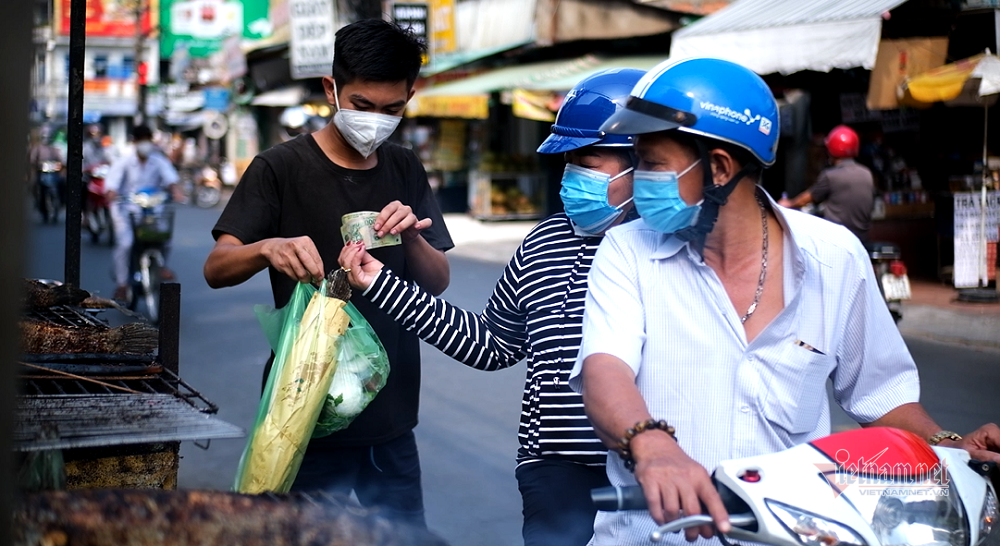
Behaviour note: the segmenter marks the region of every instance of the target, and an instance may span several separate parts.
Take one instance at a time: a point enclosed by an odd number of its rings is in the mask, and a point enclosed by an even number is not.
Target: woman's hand
[[[341,268],[348,272],[348,280],[353,288],[361,290],[367,289],[385,265],[370,255],[365,248],[363,242],[351,242],[344,245],[338,260]]]

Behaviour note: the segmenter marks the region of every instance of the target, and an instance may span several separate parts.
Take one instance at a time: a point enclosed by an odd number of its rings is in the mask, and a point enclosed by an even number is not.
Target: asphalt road
[[[486,373],[468,369],[424,345],[421,422],[416,431],[422,463],[428,525],[452,544],[468,546],[503,546],[520,544],[520,499],[513,473],[524,363],[502,372]],[[181,348],[180,376],[220,407],[219,418],[248,429],[252,425],[260,391],[261,370],[269,349],[254,317],[253,305],[272,302],[266,274],[259,274],[239,287],[211,290],[201,277],[202,264],[213,243],[210,230],[220,211],[179,206],[171,261],[182,287]],[[1000,352],[909,338],[907,342],[920,369],[925,407],[944,426],[962,432],[988,421],[1000,422]],[[229,489],[245,442],[241,440],[217,440],[204,450],[187,441],[183,444],[179,483],[182,488]],[[501,271],[503,264],[452,256],[452,284],[443,297],[467,309],[482,309]],[[29,232],[31,240],[27,277],[62,279],[63,273],[64,224],[43,225],[32,215]],[[83,242],[81,286],[107,297],[114,291],[110,273],[110,248]],[[855,426],[834,406],[835,430]]]

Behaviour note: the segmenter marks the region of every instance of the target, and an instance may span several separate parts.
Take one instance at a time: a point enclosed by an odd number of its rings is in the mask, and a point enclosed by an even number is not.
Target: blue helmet
[[[616,68],[601,71],[591,75],[577,83],[567,94],[554,123],[551,127],[551,133],[539,147],[536,152],[547,154],[561,153],[591,145],[606,147],[628,147],[632,145],[632,135],[608,134],[600,130],[601,124],[617,111],[623,108],[631,90],[646,72],[641,70],[628,68]]]
[[[727,61],[708,58],[696,58],[677,61],[667,60],[651,70],[634,86],[625,108],[609,118],[599,129],[614,134],[641,134],[674,129],[734,144],[746,149],[766,167],[774,163],[778,143],[779,123],[778,107],[773,95],[763,80],[756,74],[743,66]]]

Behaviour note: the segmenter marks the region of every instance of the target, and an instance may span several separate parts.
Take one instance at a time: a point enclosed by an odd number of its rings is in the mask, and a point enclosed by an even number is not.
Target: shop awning
[[[804,70],[827,72],[833,69],[847,69],[857,67],[871,69],[875,63],[880,39],[882,16],[908,0],[738,0],[729,6],[673,33],[670,58],[709,57],[721,58],[741,64],[760,74],[780,73],[788,74]]]
[[[1000,57],[989,54],[981,54],[936,68],[907,80],[901,86],[900,93],[907,104],[913,105],[913,102],[927,104],[942,101],[953,101],[964,98],[964,104],[983,104],[983,98],[1000,92]]]
[[[496,91],[513,90],[566,92],[582,79],[601,70],[616,67],[635,68],[646,70],[658,65],[666,55],[615,57],[602,58],[591,54],[572,59],[549,61],[499,68],[466,78],[419,90],[409,104],[407,116],[459,117],[485,119],[488,115],[488,104],[489,94]]]

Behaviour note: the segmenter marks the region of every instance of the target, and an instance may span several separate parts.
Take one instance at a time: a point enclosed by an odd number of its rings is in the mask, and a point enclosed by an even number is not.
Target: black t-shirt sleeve
[[[278,178],[271,164],[259,155],[249,165],[220,217],[212,231],[213,238],[217,239],[223,234],[233,235],[244,244],[250,244],[268,238],[277,236],[279,230],[280,204]]]
[[[413,210],[416,217],[421,220],[427,218],[432,219],[432,225],[420,233],[433,248],[444,251],[450,250],[454,246],[436,198],[429,185],[426,172],[416,156],[409,151],[406,155],[406,169],[410,174],[409,178],[414,182],[411,186],[411,202],[407,203]]]

